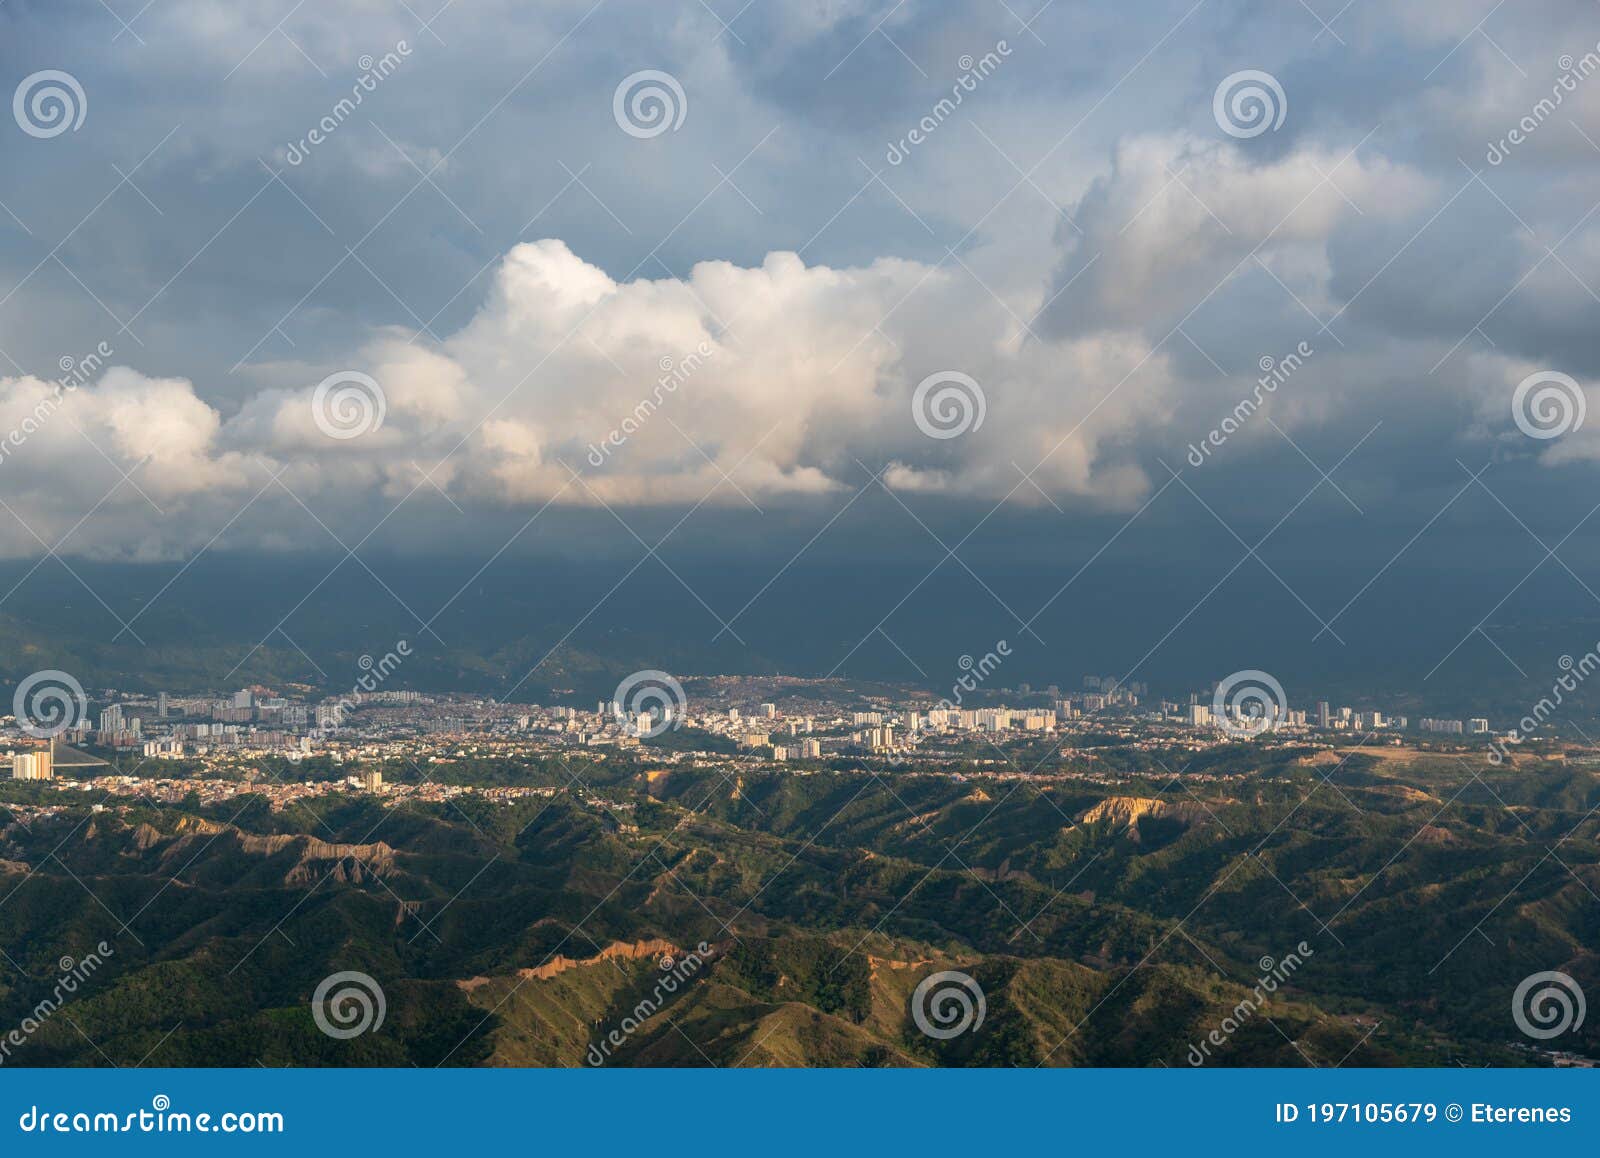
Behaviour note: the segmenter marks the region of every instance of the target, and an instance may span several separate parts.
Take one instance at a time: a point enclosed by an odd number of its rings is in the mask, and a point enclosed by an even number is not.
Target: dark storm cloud
[[[1326,29],[1301,5],[1202,3],[1095,5],[901,4],[670,6],[614,3],[405,5],[156,4],[124,27],[98,3],[0,8],[0,68],[7,91],[39,69],[69,70],[89,95],[84,128],[49,139],[0,133],[0,427],[17,427],[63,359],[109,342],[118,371],[77,391],[63,423],[29,438],[3,463],[22,517],[66,552],[182,557],[228,526],[225,545],[293,547],[306,522],[293,494],[354,539],[399,504],[390,532],[432,542],[458,508],[476,512],[487,552],[543,503],[681,508],[837,509],[872,471],[934,513],[965,501],[1091,518],[1132,513],[1259,385],[1261,359],[1315,351],[1205,462],[1206,493],[1225,506],[1299,484],[1297,445],[1334,458],[1376,423],[1385,429],[1352,466],[1351,492],[1411,508],[1417,477],[1452,478],[1457,458],[1580,463],[1591,455],[1586,430],[1555,447],[1519,438],[1508,409],[1515,383],[1538,368],[1594,376],[1600,225],[1591,211],[1600,137],[1600,78],[1584,79],[1497,165],[1484,157],[1600,39],[1592,5],[1554,2],[1488,16],[1492,5],[1350,6]],[[371,373],[386,391],[386,422],[372,439],[327,440],[309,420],[314,384],[347,367]],[[682,129],[640,141],[614,123],[612,94],[624,76],[647,68],[671,73],[689,103]],[[912,422],[913,389],[930,372],[968,373],[984,388],[984,424],[956,440],[929,439]],[[1282,129],[1243,139],[1224,132],[1211,113],[1217,82],[1244,68],[1271,72],[1288,98]],[[587,455],[657,389],[661,359],[683,360],[704,341],[714,352],[667,413],[594,466]],[[405,42],[396,66],[349,112],[338,109],[367,68]],[[35,554],[33,534],[8,527],[6,553]],[[338,123],[318,145],[306,136],[326,116]],[[889,148],[921,134],[893,164]]]

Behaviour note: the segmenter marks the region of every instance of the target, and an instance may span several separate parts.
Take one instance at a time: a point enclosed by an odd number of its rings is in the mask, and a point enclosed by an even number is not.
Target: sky
[[[0,7],[0,90],[15,99],[0,132],[0,557],[17,570],[142,564],[176,575],[202,559],[343,557],[400,604],[407,558],[459,561],[464,578],[538,557],[638,567],[724,639],[734,622],[831,601],[869,601],[835,650],[938,676],[954,655],[1033,631],[1067,609],[1130,636],[1092,656],[1139,671],[1169,648],[1216,649],[1239,621],[1292,624],[1303,680],[1367,626],[1372,671],[1409,623],[1428,640],[1398,645],[1417,673],[1473,655],[1525,677],[1555,659],[1485,625],[1593,617],[1599,415],[1585,423],[1600,355],[1600,8],[1579,1],[1080,4],[1015,0],[795,3],[457,0],[11,1]],[[914,637],[963,600],[986,610],[926,654]],[[743,576],[710,598],[687,574]]]

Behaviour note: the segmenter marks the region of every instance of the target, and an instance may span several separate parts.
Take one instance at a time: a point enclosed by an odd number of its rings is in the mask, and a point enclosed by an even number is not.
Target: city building
[[[49,780],[53,778],[53,755],[51,747],[47,745],[44,749],[25,753],[17,753],[12,756],[12,780]]]

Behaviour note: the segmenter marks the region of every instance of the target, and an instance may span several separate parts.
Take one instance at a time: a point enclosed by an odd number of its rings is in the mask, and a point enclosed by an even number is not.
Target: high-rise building
[[[164,690],[157,693],[156,712],[158,719],[165,719],[168,715],[168,694]]]
[[[776,712],[775,704],[769,703],[762,703],[760,706],[760,714],[765,718],[771,719],[776,717]]]
[[[1321,700],[1316,703],[1316,727],[1323,729],[1329,729],[1331,722],[1331,707],[1329,701]]]
[[[49,780],[53,778],[52,746],[47,745],[44,749],[26,753],[14,754],[12,758],[12,780]]]
[[[361,775],[361,783],[364,790],[370,792],[376,792],[381,791],[383,784],[382,772],[378,770],[366,770]]]
[[[121,705],[111,705],[101,711],[99,718],[99,730],[103,733],[115,734],[123,731],[123,713]]]

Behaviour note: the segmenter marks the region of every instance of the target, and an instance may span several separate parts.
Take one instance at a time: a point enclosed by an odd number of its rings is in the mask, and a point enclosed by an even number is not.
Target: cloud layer
[[[71,65],[89,93],[84,129],[50,141],[8,134],[0,187],[0,409],[2,553],[178,557],[207,544],[300,547],[309,515],[355,535],[418,496],[473,511],[804,506],[832,510],[876,477],[910,504],[1029,505],[1052,515],[1136,511],[1212,430],[1228,429],[1202,476],[1252,502],[1273,462],[1334,461],[1375,425],[1420,433],[1406,455],[1357,459],[1349,486],[1404,501],[1419,469],[1454,478],[1461,458],[1579,470],[1600,456],[1600,419],[1547,440],[1525,435],[1511,406],[1518,383],[1543,370],[1570,374],[1586,401],[1600,364],[1592,337],[1600,296],[1600,223],[1592,204],[1600,90],[1581,64],[1600,40],[1592,7],[1548,0],[1523,20],[1426,3],[1393,15],[1355,7],[1321,30],[1304,13],[1262,12],[1245,25],[1187,3],[1102,22],[1047,10],[1032,33],[987,5],[756,6],[724,28],[708,14],[667,15],[654,5],[508,7],[490,14],[541,46],[531,58],[448,8],[426,29],[401,8],[329,3],[280,27],[276,5],[156,6],[137,22],[147,53],[104,52],[83,14],[6,13],[5,75]],[[670,70],[688,95],[683,129],[641,141],[612,122],[613,87],[645,67]],[[1212,93],[1223,76],[1245,68],[1271,71],[1288,95],[1282,129],[1241,140],[1212,120]],[[350,90],[361,61],[406,40],[404,59],[310,155],[291,165],[284,151]],[[883,150],[936,111],[969,61],[1005,39],[1007,53],[927,140],[890,165]],[[111,367],[62,392],[47,381],[61,355],[106,339]],[[1302,346],[1315,351],[1265,390],[1257,380]]]

